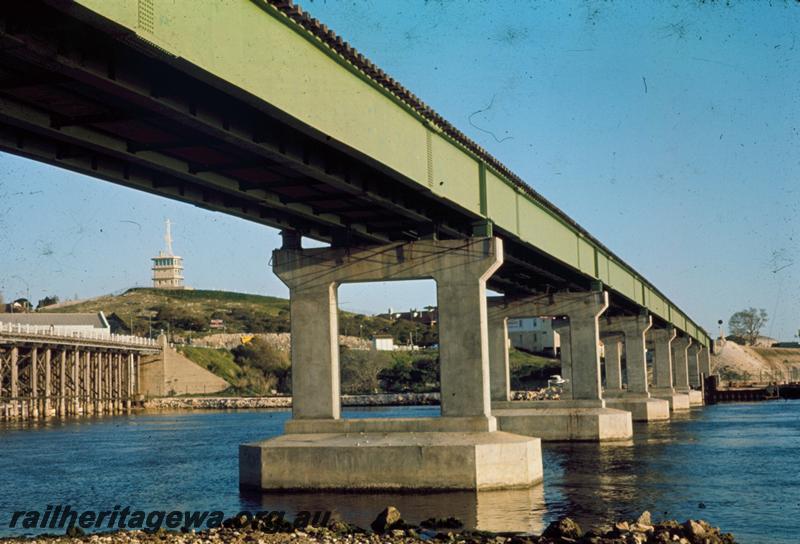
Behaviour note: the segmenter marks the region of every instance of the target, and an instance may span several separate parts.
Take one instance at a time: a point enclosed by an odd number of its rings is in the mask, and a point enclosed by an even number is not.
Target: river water
[[[567,514],[586,528],[621,517],[632,518],[647,509],[657,518],[703,518],[735,534],[742,543],[794,543],[800,541],[800,400],[718,405],[695,410],[665,423],[635,425],[635,439],[628,443],[604,445],[579,443],[543,444],[545,483],[531,490],[428,494],[303,494],[263,495],[243,494],[238,490],[237,445],[279,434],[290,412],[284,411],[180,412],[94,418],[31,424],[0,424],[0,536],[30,532],[9,526],[13,511],[45,510],[48,505],[68,505],[77,510],[109,510],[118,505],[144,510],[219,510],[229,516],[241,511],[281,510],[290,516],[299,510],[333,511],[335,515],[365,527],[385,505],[396,505],[408,521],[416,522],[429,517],[456,516],[468,526],[487,530],[540,532],[550,521]],[[417,417],[438,415],[438,406],[347,410],[346,417]]]

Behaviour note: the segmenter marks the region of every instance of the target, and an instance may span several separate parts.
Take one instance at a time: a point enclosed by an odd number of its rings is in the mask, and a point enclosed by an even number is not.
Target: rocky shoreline
[[[144,400],[144,408],[148,410],[174,410],[189,409],[212,410],[257,409],[282,408],[290,408],[292,404],[292,398],[288,396],[277,397],[161,397]],[[353,407],[439,405],[439,393],[399,393],[397,394],[350,395],[342,395],[342,405]]]
[[[396,508],[389,507],[380,513],[367,530],[336,520],[323,527],[309,526],[297,529],[288,522],[276,522],[270,519],[230,518],[223,522],[222,527],[199,531],[122,531],[86,535],[79,529],[68,529],[66,535],[45,535],[33,537],[0,538],[1,543],[58,543],[127,544],[143,542],[154,542],[176,544],[203,544],[230,543],[255,544],[412,544],[431,541],[462,544],[731,544],[736,544],[735,537],[701,520],[688,520],[683,523],[671,520],[654,523],[648,511],[635,520],[623,520],[611,525],[598,527],[585,532],[571,518],[563,518],[550,524],[540,536],[515,533],[494,533],[459,530],[460,522],[454,518],[425,520],[419,526],[406,524]]]

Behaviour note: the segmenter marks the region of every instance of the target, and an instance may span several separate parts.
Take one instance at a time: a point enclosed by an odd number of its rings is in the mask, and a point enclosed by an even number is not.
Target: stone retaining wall
[[[291,408],[291,397],[159,397],[146,400],[144,404],[144,408],[153,410],[172,409],[250,409],[273,408]],[[342,406],[394,406],[439,405],[439,393],[404,393],[402,394],[342,395]]]
[[[192,346],[213,348],[217,349],[221,348],[232,349],[242,344],[242,336],[248,336],[250,333],[219,333],[193,339],[191,343]],[[274,348],[283,351],[290,351],[291,336],[290,333],[255,333],[253,336],[261,338]],[[339,335],[339,344],[350,349],[363,350],[371,349],[371,341],[357,337]]]

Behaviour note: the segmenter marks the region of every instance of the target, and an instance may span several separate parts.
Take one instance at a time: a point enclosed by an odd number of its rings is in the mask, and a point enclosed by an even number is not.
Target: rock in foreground
[[[222,543],[267,544],[411,544],[431,541],[461,544],[719,544],[736,544],[733,535],[726,533],[702,520],[688,520],[682,524],[671,520],[653,524],[648,511],[635,520],[622,520],[611,526],[602,526],[584,533],[574,520],[563,518],[551,523],[541,536],[503,533],[499,534],[476,531],[449,531],[441,525],[457,526],[460,522],[451,517],[437,528],[430,527],[435,523],[426,523],[421,527],[406,524],[395,507],[389,506],[380,513],[372,524],[373,533],[334,519],[327,527],[292,528],[290,524],[267,527],[261,521],[231,518],[220,527],[199,532],[169,532],[162,529],[154,532],[130,531],[85,535],[80,531],[70,530],[66,535],[0,539],[3,544],[17,542],[29,544],[39,542],[51,544],[85,542],[95,544],[131,544],[145,542],[179,544],[213,544]]]

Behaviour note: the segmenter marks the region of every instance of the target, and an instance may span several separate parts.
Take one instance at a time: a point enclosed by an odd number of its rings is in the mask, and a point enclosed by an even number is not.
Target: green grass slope
[[[223,319],[226,332],[272,331],[277,332],[287,331],[289,322],[288,316],[289,306],[288,300],[276,297],[222,291],[202,290],[167,290],[148,288],[132,288],[120,295],[108,295],[81,302],[40,310],[64,313],[103,311],[109,319],[115,332],[130,332],[146,336],[152,327],[154,334],[163,329],[179,334],[190,333],[195,336],[217,331],[209,328],[211,319]]]
[[[229,350],[198,347],[183,345],[185,346],[177,346],[178,351],[193,362],[219,376],[230,383],[234,383],[241,373],[241,367],[235,363],[233,355]]]

